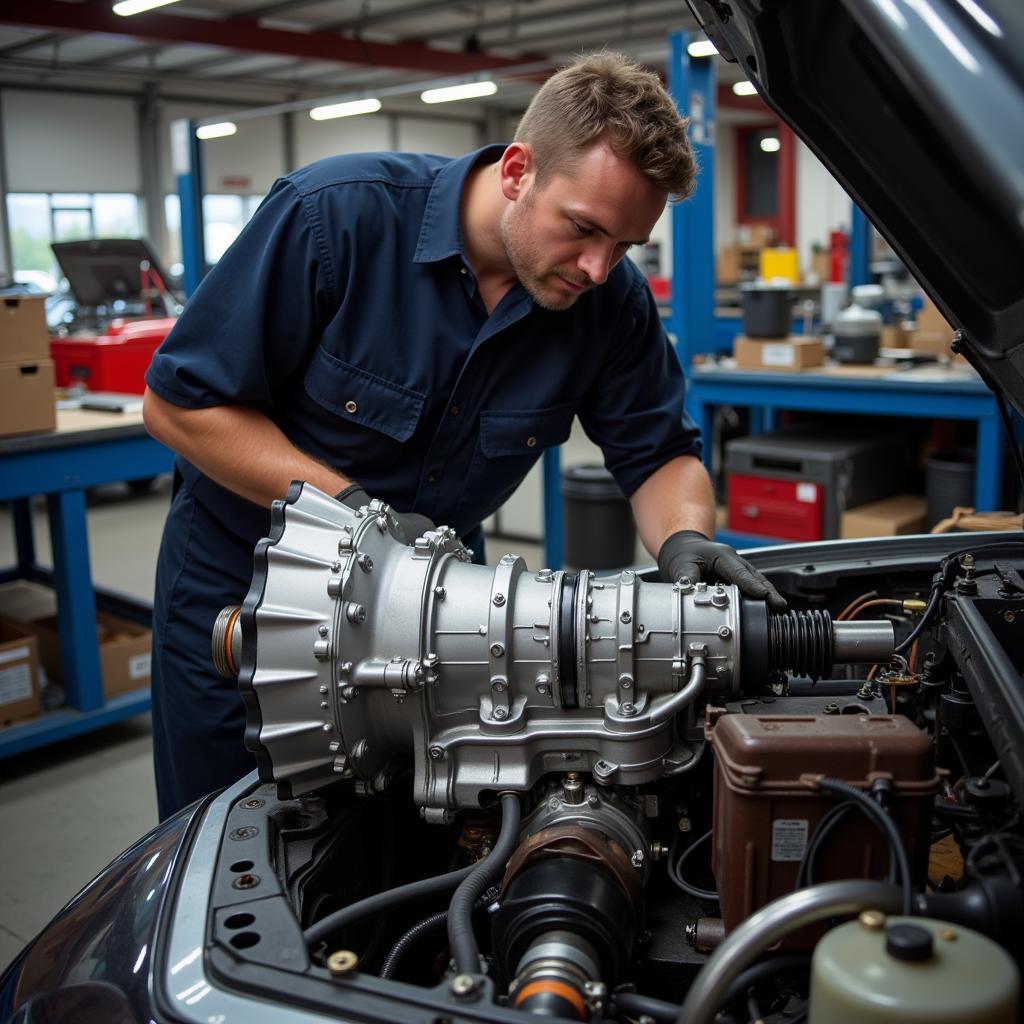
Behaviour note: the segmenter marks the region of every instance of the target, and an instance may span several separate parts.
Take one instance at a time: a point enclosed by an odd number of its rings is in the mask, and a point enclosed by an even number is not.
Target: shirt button
[[[460,268],[460,272],[462,275],[466,275],[468,273],[467,268],[463,266],[463,267]]]
[[[531,448],[535,447],[537,444],[537,438],[534,436],[529,436],[526,441],[527,446]]]
[[[453,404],[449,410],[450,415],[455,416],[459,415],[459,407],[457,404]]]
[[[432,473],[427,475],[427,482],[430,484],[434,484],[436,481],[436,475]]]
[[[350,400],[345,403],[344,409],[350,414],[355,414],[358,410],[358,404],[354,401]]]

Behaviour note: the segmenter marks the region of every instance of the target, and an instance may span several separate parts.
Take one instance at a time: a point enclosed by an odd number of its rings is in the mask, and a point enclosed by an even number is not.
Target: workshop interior
[[[9,0],[0,7],[0,466],[0,1020],[14,1024],[301,1024],[524,1024],[537,1019],[633,1024],[1007,1024],[1024,1019],[1024,431],[1024,11],[1016,0],[162,0]],[[510,140],[533,97],[557,69],[596,49],[624,54],[657,74],[687,125],[697,182],[629,252],[686,379],[686,417],[700,433],[715,506],[714,540],[736,550],[784,601],[713,573],[665,579],[599,446],[580,425],[537,428],[517,451],[485,451],[520,468],[521,482],[483,523],[483,560],[450,521],[411,528],[408,512],[369,492],[352,501],[299,478],[274,502],[240,587],[191,657],[238,695],[255,769],[159,821],[153,778],[151,651],[180,608],[154,616],[154,580],[165,517],[182,484],[172,451],[143,422],[147,369],[200,288],[282,176],[335,154],[431,153],[447,159]],[[376,302],[408,302],[399,271]]]

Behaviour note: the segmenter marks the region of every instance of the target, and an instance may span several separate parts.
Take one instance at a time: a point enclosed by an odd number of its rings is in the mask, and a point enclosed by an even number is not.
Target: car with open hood
[[[210,643],[215,664],[239,682],[259,771],[173,817],[125,852],[54,919],[0,980],[2,1019],[29,1022],[525,1022],[530,1015],[593,1021],[1017,1021],[1024,940],[1024,692],[1024,546],[1020,533],[952,534],[761,548],[748,554],[789,602],[785,613],[714,582],[659,583],[653,573],[532,572],[513,554],[488,567],[474,565],[454,533],[442,527],[403,545],[388,506],[374,501],[356,511],[301,483],[273,511],[271,534],[255,548],[253,582],[244,604],[223,610]],[[958,347],[1006,404],[1024,412],[1024,17],[1017,0],[690,0],[708,35],[844,185],[955,327]]]

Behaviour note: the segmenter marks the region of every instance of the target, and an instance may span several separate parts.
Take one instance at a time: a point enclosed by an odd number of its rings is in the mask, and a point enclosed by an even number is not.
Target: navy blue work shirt
[[[265,412],[296,446],[361,484],[369,495],[453,527],[464,537],[506,500],[543,451],[566,440],[576,413],[627,497],[671,457],[700,453],[699,431],[684,411],[684,377],[644,278],[629,260],[620,261],[603,284],[581,295],[572,309],[555,312],[538,307],[518,283],[488,315],[465,253],[460,221],[461,194],[468,172],[477,164],[497,161],[505,147],[491,146],[457,159],[418,154],[377,153],[329,157],[280,179],[231,247],[206,277],[155,356],[146,376],[150,389],[172,404],[191,409],[238,403]],[[219,486],[180,455],[176,461],[186,487],[219,519],[254,544],[268,530],[268,512]]]

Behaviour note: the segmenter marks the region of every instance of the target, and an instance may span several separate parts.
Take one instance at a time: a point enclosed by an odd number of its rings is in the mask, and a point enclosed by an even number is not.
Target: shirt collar
[[[464,250],[460,219],[462,191],[468,174],[476,165],[497,162],[507,146],[498,144],[486,146],[465,156],[452,160],[440,169],[429,192],[413,262],[421,263],[432,262],[463,254]]]

